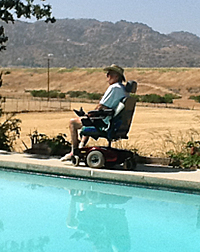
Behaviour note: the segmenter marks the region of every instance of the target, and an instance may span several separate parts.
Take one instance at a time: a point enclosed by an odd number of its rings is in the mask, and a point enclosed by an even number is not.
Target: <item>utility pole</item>
[[[53,54],[48,54],[47,61],[47,86],[48,100],[49,102],[50,96],[49,94],[50,90],[50,73],[49,75],[50,69],[50,57],[53,57]]]

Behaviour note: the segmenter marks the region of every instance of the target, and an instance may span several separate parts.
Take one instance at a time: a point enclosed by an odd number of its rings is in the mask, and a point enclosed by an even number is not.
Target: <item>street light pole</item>
[[[49,91],[50,93],[50,73],[49,75],[50,67],[50,57],[53,57],[53,54],[48,54],[47,61],[47,86],[48,98],[48,102],[50,98]]]
[[[50,60],[48,57],[47,62],[47,86],[48,98],[48,102],[49,100],[49,80],[50,82],[49,73],[50,64]]]

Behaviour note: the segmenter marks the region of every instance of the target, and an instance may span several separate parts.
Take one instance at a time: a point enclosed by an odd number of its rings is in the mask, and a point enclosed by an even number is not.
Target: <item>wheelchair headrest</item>
[[[137,89],[137,82],[132,80],[131,80],[127,82],[125,86],[125,88],[126,92],[131,93],[136,93]]]

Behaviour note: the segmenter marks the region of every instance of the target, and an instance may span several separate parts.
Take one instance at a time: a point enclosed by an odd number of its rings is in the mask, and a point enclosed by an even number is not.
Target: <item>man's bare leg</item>
[[[79,144],[79,148],[83,148],[87,143],[89,139],[89,136],[82,136],[81,141]]]
[[[71,160],[71,157],[73,154],[74,149],[79,148],[77,147],[81,148],[85,146],[88,141],[89,137],[87,136],[83,136],[81,140],[81,142],[79,145],[78,134],[78,130],[82,128],[82,125],[81,118],[73,118],[70,120],[69,127],[71,136],[72,146],[71,152],[67,154],[63,157],[62,156],[61,161],[64,161]]]
[[[72,118],[70,121],[69,127],[71,136],[72,146],[72,151],[73,153],[73,149],[78,148],[79,141],[78,140],[78,130],[81,129],[82,125],[81,118]]]
[[[67,154],[63,157],[62,156],[61,161],[66,161],[71,160],[71,158],[73,154],[74,149],[78,148],[79,141],[78,138],[78,129],[80,129],[82,127],[81,118],[73,118],[70,120],[69,127],[71,136],[72,146],[71,152]]]
[[[82,123],[80,118],[74,118],[70,120],[70,127],[69,125],[70,130],[72,145],[73,149],[77,148],[81,148],[85,146],[87,143],[89,139],[89,137],[87,136],[82,136],[80,144],[79,145],[78,134],[78,129],[81,129],[82,127]]]

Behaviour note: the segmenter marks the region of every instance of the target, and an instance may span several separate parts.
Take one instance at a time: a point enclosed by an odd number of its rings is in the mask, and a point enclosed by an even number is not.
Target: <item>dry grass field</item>
[[[161,156],[165,155],[166,151],[172,148],[176,149],[181,148],[183,143],[186,142],[192,138],[200,140],[200,104],[188,99],[190,95],[200,95],[200,69],[126,69],[125,74],[127,79],[135,79],[138,83],[138,94],[155,93],[162,95],[173,92],[182,96],[181,99],[175,100],[174,105],[180,109],[150,107],[145,107],[140,104],[137,105],[131,129],[129,133],[129,140],[116,143],[117,146],[127,148],[134,148],[138,149],[140,154],[146,155]],[[44,133],[49,136],[54,136],[60,133],[66,133],[70,141],[68,125],[70,118],[75,116],[72,110],[71,111],[59,112],[23,113],[15,115],[22,120],[21,129],[21,139],[18,140],[15,147],[16,151],[22,152],[25,148],[21,140],[25,142],[28,147],[30,147],[30,139],[28,135],[36,130],[40,133]],[[50,89],[55,89],[64,92],[71,90],[85,90],[88,92],[97,92],[104,93],[107,87],[106,79],[102,69],[78,69],[73,71],[66,69],[51,69],[50,74]],[[3,69],[4,73],[3,78],[3,85],[1,89],[1,95],[8,97],[16,97],[31,96],[26,91],[36,89],[47,89],[47,76],[46,69]],[[71,102],[71,109],[75,108],[79,109],[81,105],[85,111],[89,111],[95,107],[95,104],[85,103],[79,103]],[[89,144],[94,144],[94,141],[90,141]],[[1,117],[1,122],[5,119]],[[102,139],[98,144],[103,141]]]

